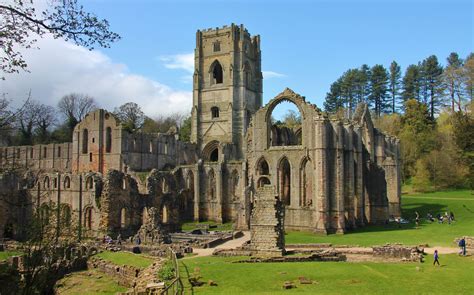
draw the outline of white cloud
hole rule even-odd
[[[171,69],[179,69],[184,70],[192,74],[193,74],[194,70],[194,53],[187,53],[185,54],[181,54],[162,56],[159,58],[164,64],[166,68]]]
[[[26,50],[23,54],[27,62],[30,73],[24,73],[13,75],[7,75],[5,81],[0,81],[0,94],[7,93],[7,97],[14,99],[14,103],[19,104],[26,96],[31,88],[33,98],[47,104],[55,106],[61,97],[72,92],[84,93],[93,96],[98,102],[100,107],[111,110],[115,107],[127,102],[132,101],[140,105],[145,113],[150,116],[164,115],[176,112],[189,113],[192,105],[192,92],[177,90],[147,77],[129,72],[126,65],[114,62],[107,56],[99,51],[90,51],[62,40],[57,40],[50,38],[39,39],[37,44],[41,50]]]
[[[271,71],[262,71],[263,78],[265,79],[278,78],[282,78],[287,76],[284,74],[279,73]]]

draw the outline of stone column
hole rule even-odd
[[[222,172],[222,165],[223,164],[219,163],[216,168],[216,195],[217,203],[215,209],[216,209],[215,216],[216,222],[221,223],[223,222],[222,215],[223,206],[222,202],[223,196],[222,197],[223,192],[222,187],[223,181]]]
[[[357,127],[355,131],[356,135],[356,141],[354,142],[355,158],[356,165],[355,170],[355,197],[354,201],[356,222],[358,226],[363,226],[365,223],[365,208],[364,195],[363,172],[363,157],[362,134],[361,127]]]
[[[315,153],[315,173],[313,173],[313,183],[315,183],[314,204],[313,203],[316,218],[315,218],[313,226],[315,232],[319,232],[326,233],[328,226],[328,214],[329,206],[327,193],[328,189],[327,159],[326,155],[327,139],[326,123],[323,119],[319,119],[316,122],[316,138],[315,142],[316,146]]]
[[[345,192],[345,203],[346,211],[348,214],[348,226],[354,229],[355,225],[355,220],[354,203],[353,201],[355,196],[354,191],[355,191],[354,187],[355,183],[354,176],[354,153],[353,142],[354,134],[353,125],[349,124],[345,124],[346,138],[346,144],[344,148],[344,155],[348,158],[344,160],[346,164],[345,167],[345,176],[346,178],[344,182],[345,186],[347,189]]]
[[[200,197],[201,192],[200,191],[200,179],[201,179],[200,175],[201,171],[200,167],[200,163],[199,162],[195,164],[194,179],[194,221],[199,221]]]
[[[337,122],[335,126],[336,134],[336,165],[335,189],[336,211],[334,215],[335,221],[334,225],[336,232],[341,233],[345,231],[344,208],[345,183],[344,174],[344,129],[341,122]]]

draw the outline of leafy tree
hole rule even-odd
[[[455,109],[456,104],[460,112],[461,110],[463,97],[464,95],[462,87],[463,81],[463,61],[459,57],[457,53],[453,52],[447,57],[447,66],[444,71],[443,76],[443,80],[444,88],[448,91],[448,96],[451,102],[451,109],[454,113]]]
[[[330,87],[330,92],[327,93],[326,96],[324,104],[324,108],[326,111],[331,113],[336,112],[340,109],[344,107],[344,103],[342,97],[341,88],[342,80],[340,77],[336,82],[332,83]]]
[[[463,81],[465,92],[467,93],[467,97],[469,98],[471,103],[473,102],[474,94],[474,53],[471,53],[466,59],[464,64],[463,71]]]
[[[390,83],[389,81],[390,92],[392,104],[392,113],[396,113],[396,105],[399,98],[400,87],[401,73],[401,69],[399,65],[398,65],[396,61],[392,61],[392,62],[390,66]]]
[[[442,99],[441,101],[443,90],[442,85],[442,81],[443,67],[439,63],[435,55],[431,55],[426,59],[422,62],[424,82],[425,102],[429,105],[429,109],[431,118],[434,118],[435,113],[437,113],[438,107],[442,105]]]
[[[405,103],[408,100],[413,99],[420,100],[420,71],[418,66],[416,65],[409,65],[406,70],[402,82],[403,86],[402,99]]]
[[[371,68],[370,85],[370,91],[369,100],[375,112],[376,116],[380,116],[382,112],[386,111],[388,107],[387,99],[388,85],[389,76],[387,70],[381,65],[376,65]]]
[[[130,132],[135,132],[141,129],[144,125],[146,116],[141,109],[139,105],[133,102],[128,102],[115,109],[114,112],[115,116],[119,119],[124,127],[124,129]]]
[[[35,143],[43,143],[45,144],[50,142],[50,128],[55,124],[56,120],[56,112],[53,107],[42,104],[39,105],[37,110],[38,114],[37,119],[37,125],[35,131],[36,138]]]
[[[461,158],[466,165],[469,169],[469,177],[468,181],[471,188],[474,188],[474,117],[472,113],[473,112],[467,113],[458,112],[453,115],[453,136],[460,153]]]
[[[62,97],[58,103],[58,109],[59,111],[65,119],[67,128],[66,132],[66,136],[68,139],[68,141],[72,140],[72,134],[75,126],[84,118],[86,114],[96,109],[97,107],[94,98],[84,94],[75,93],[71,93]]]
[[[180,140],[185,142],[189,142],[191,137],[191,129],[192,123],[191,118],[190,116],[185,119],[184,119],[180,129],[179,130],[179,138]]]
[[[0,3],[0,17],[1,21],[0,32],[0,45],[3,53],[0,57],[0,71],[7,73],[14,73],[27,69],[27,63],[24,59],[20,51],[21,48],[27,49],[33,48],[37,38],[46,35],[50,35],[56,38],[62,38],[66,40],[70,40],[76,44],[91,49],[96,45],[109,48],[110,44],[120,39],[119,35],[109,30],[109,24],[107,20],[98,18],[95,15],[85,11],[81,5],[78,5],[77,0],[52,1],[44,11],[40,11],[36,9],[33,0],[13,0]]]
[[[414,175],[416,161],[436,147],[435,134],[433,131],[433,122],[430,118],[427,106],[424,104],[414,99],[411,99],[405,102],[405,112],[401,119],[402,128],[399,135],[401,142],[401,151],[403,162],[403,172],[405,177],[408,178]]]

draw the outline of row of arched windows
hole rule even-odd
[[[46,189],[50,189],[51,187],[51,182],[49,176],[45,176],[43,180],[43,188]],[[69,176],[65,176],[63,182],[63,188],[68,190],[71,186],[71,180]],[[85,187],[87,189],[92,189],[93,187],[93,178],[90,176],[86,178]],[[58,186],[58,179],[54,177],[53,182],[53,188],[57,188]]]

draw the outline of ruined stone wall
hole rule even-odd
[[[268,185],[257,189],[256,199],[253,204],[250,227],[251,233],[251,240],[250,249],[257,252],[258,255],[273,256],[280,256],[285,252],[284,231],[284,208],[275,191],[274,186]]]

